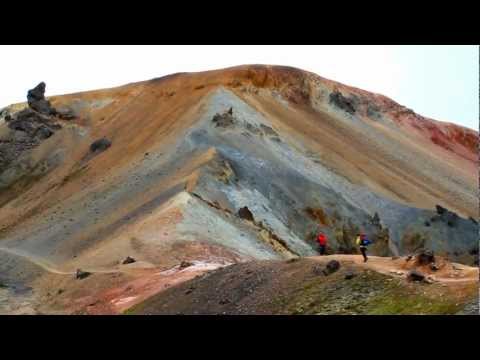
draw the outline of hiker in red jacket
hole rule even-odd
[[[319,249],[320,255],[324,255],[325,253],[327,242],[327,236],[322,232],[321,231],[317,237],[317,241],[319,245]]]

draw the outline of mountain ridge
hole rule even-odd
[[[198,73],[182,73],[108,89],[47,97],[54,111],[48,117],[28,108],[28,104],[6,107],[0,114],[0,153],[9,155],[0,165],[0,249],[25,255],[19,267],[30,257],[69,272],[78,268],[112,270],[124,277],[136,276],[119,262],[129,255],[148,268],[168,268],[185,260],[219,264],[316,255],[314,234],[322,229],[330,239],[329,252],[354,255],[358,250],[354,243],[355,233],[363,230],[373,241],[372,254],[382,256],[408,255],[425,247],[451,260],[472,265],[478,260],[478,213],[477,132],[424,119],[383,96],[352,88],[298,69],[286,67],[250,65]],[[67,284],[65,277],[40,275],[33,283],[41,290],[47,280]],[[47,137],[39,139],[37,130],[29,131],[31,125],[43,130]]]

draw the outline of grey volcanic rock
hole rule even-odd
[[[80,270],[82,269],[77,269],[75,274],[75,278],[78,279],[84,279],[89,276],[91,275],[91,273],[86,271]]]
[[[42,173],[47,173],[49,166],[36,167],[35,161],[26,160],[33,149],[52,136],[57,131],[63,127],[54,121],[51,117],[40,113],[30,108],[26,108],[16,113],[8,114],[8,121],[5,123],[10,131],[6,133],[0,141],[0,190],[7,187],[17,180],[25,176],[33,178],[39,175],[35,173],[35,168],[39,169],[42,168]],[[53,160],[54,154],[50,154]]]
[[[60,107],[55,109],[55,115],[64,120],[71,120],[76,118],[77,117],[73,109],[66,107]]]
[[[213,117],[212,121],[215,125],[217,127],[226,128],[231,127],[234,125],[235,121],[233,116],[233,112],[231,107],[230,110],[222,114],[218,114],[218,113]]]
[[[8,121],[8,127],[13,130],[23,131],[27,133],[31,136],[33,136],[38,128],[42,125],[49,125],[51,122],[49,118],[29,108],[28,108],[21,111],[14,115],[12,119]]]
[[[407,273],[407,280],[409,281],[420,282],[425,280],[425,275],[420,272],[416,270],[412,270]]]
[[[335,260],[332,260],[328,262],[323,272],[325,275],[329,275],[339,270],[341,266],[339,261]]]
[[[49,101],[45,99],[44,95],[45,93],[46,84],[43,81],[34,88],[28,91],[27,95],[27,99],[29,107],[36,111],[46,115],[53,115],[56,113],[55,109],[51,106]]]
[[[252,213],[249,209],[249,208],[245,206],[245,207],[240,208],[238,211],[238,216],[243,219],[248,220],[253,222],[254,220],[254,218]]]
[[[112,143],[111,142],[111,141],[105,138],[101,138],[93,142],[90,146],[90,151],[93,152],[100,152],[104,151],[110,147]]]
[[[345,97],[342,93],[338,91],[335,91],[330,94],[330,103],[334,104],[341,109],[351,114],[354,114],[356,110],[355,111],[354,103],[349,99]]]
[[[179,266],[180,269],[182,269],[195,265],[192,262],[186,261],[182,261]]]
[[[435,262],[435,259],[433,251],[427,250],[421,250],[416,256],[416,260],[418,265],[425,265],[430,264]]]
[[[436,208],[437,214],[441,215],[445,213],[448,210],[439,205],[436,205]]]
[[[125,258],[122,262],[122,264],[128,264],[136,262],[137,261],[133,258],[129,256],[126,257],[128,258]]]

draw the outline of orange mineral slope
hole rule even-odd
[[[298,69],[278,66],[250,65],[198,73],[180,73],[116,88],[50,97],[51,105],[71,107],[77,115],[76,119],[64,123],[63,128],[32,151],[32,159],[43,159],[55,151],[62,150],[62,159],[51,171],[25,186],[14,185],[15,196],[0,208],[0,233],[8,246],[52,257],[84,251],[97,242],[96,237],[106,238],[130,219],[142,213],[144,204],[160,204],[181,191],[192,191],[196,180],[195,159],[201,159],[205,150],[195,148],[177,161],[172,160],[178,152],[176,147],[191,131],[202,126],[200,119],[212,108],[212,102],[223,99],[226,112],[232,99],[235,115],[238,107],[249,106],[250,110],[241,114],[247,121],[251,113],[269,122],[270,130],[279,134],[284,144],[303,156],[307,165],[297,169],[317,181],[316,165],[333,173],[327,178],[331,187],[336,182],[334,175],[346,179],[349,187],[356,186],[397,203],[417,208],[433,210],[438,203],[466,218],[478,218],[477,179],[477,160],[478,134],[472,130],[423,118],[384,97],[337,83]],[[103,136],[113,143],[109,149],[95,156],[89,155],[89,145]],[[225,143],[236,130],[215,135]],[[273,145],[266,149],[279,158],[279,150]],[[296,160],[284,160],[283,164],[300,167]],[[54,227],[64,223],[65,233]],[[363,209],[372,215],[374,208]],[[43,241],[36,240],[41,232]],[[262,139],[257,143],[267,147]],[[363,201],[358,196],[357,204]]]
[[[92,139],[105,136],[114,140],[116,144],[108,153],[96,160],[83,176],[93,181],[112,168],[127,165],[153,147],[165,147],[195,123],[207,95],[219,87],[227,88],[265,115],[277,126],[293,138],[305,144],[311,151],[326,155],[320,160],[352,181],[360,182],[378,192],[410,205],[431,209],[438,203],[467,216],[477,217],[477,198],[471,193],[478,185],[476,173],[478,162],[478,134],[473,130],[424,118],[382,96],[340,84],[294,68],[252,65],[198,73],[180,73],[115,89],[67,95],[53,99],[53,103],[68,103],[72,98],[85,100],[90,103],[114,100],[110,104],[98,110],[90,106],[84,114],[86,118],[81,124],[89,127]],[[341,113],[332,110],[326,94],[334,89],[358,102],[356,114],[360,122],[347,118]],[[278,101],[277,93],[289,102],[287,106]]]

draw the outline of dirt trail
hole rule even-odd
[[[20,251],[6,248],[0,248],[0,252],[3,252],[23,258],[32,263],[40,267],[44,270],[50,273],[61,275],[72,275],[76,273],[75,271],[67,271],[60,269],[55,265],[44,259],[27,254]],[[92,273],[118,273],[123,271],[119,269],[100,269],[82,268],[82,270]]]
[[[478,282],[479,278],[479,269],[476,267],[472,267],[461,264],[447,262],[443,259],[438,259],[441,265],[439,270],[435,272],[431,271],[426,267],[418,267],[414,265],[414,261],[412,258],[411,263],[407,262],[405,257],[401,257],[397,259],[390,257],[368,256],[368,260],[365,264],[361,255],[353,255],[335,254],[337,255],[319,256],[310,257],[311,259],[319,261],[332,260],[334,259],[345,263],[349,262],[356,265],[365,267],[380,273],[388,275],[405,276],[409,270],[417,269],[429,276],[431,275],[434,280],[441,283]]]
[[[369,256],[366,263],[363,262],[363,258],[359,255],[339,254],[333,255],[306,257],[317,261],[336,260],[359,265],[386,275],[404,275],[410,270],[417,267],[413,265],[413,260],[410,266],[406,265],[405,257],[395,259],[391,257]],[[435,274],[434,279],[440,282],[463,282],[478,281],[479,277],[479,268],[455,263],[445,263],[445,260],[441,259],[442,267],[438,272],[427,271],[426,275]],[[21,257],[39,266],[47,272],[60,275],[73,275],[76,271],[68,271],[62,270],[46,260],[23,253],[18,250],[14,250],[5,248],[0,248],[1,251]],[[144,266],[137,264],[131,269],[126,267],[123,269],[115,268],[109,269],[87,268],[82,268],[82,270],[92,273],[112,274],[116,273],[127,272],[134,269],[151,268],[151,264],[146,263]],[[170,271],[174,272],[178,271],[177,267],[171,269],[164,272],[166,276]],[[420,269],[425,271],[425,268]]]

